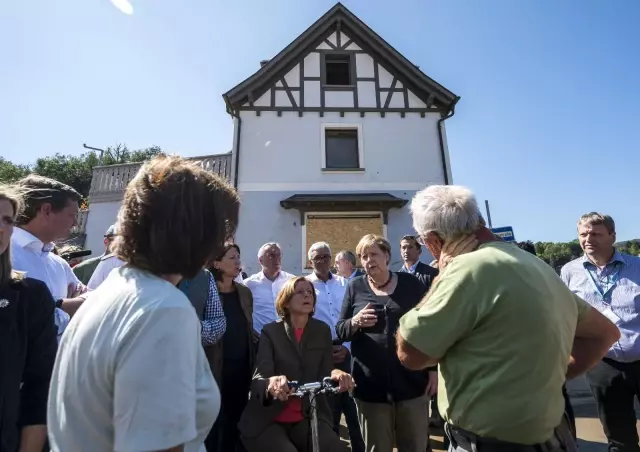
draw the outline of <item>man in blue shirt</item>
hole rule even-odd
[[[582,216],[578,222],[579,243],[584,251],[584,256],[566,264],[562,269],[561,276],[566,285],[575,293],[603,314],[620,329],[621,337],[610,349],[606,357],[585,375],[597,402],[600,420],[609,442],[609,452],[640,451],[634,406],[634,398],[640,398],[640,257],[622,254],[614,248],[616,237],[614,220],[609,216],[593,212]]]

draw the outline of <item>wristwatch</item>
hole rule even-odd
[[[62,305],[63,301],[63,299],[58,299],[60,300],[56,300],[55,305],[55,307],[60,309]]]

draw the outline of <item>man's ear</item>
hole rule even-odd
[[[39,210],[38,212],[43,214],[44,215],[50,215],[53,211],[52,207],[50,203],[45,203],[41,205]]]

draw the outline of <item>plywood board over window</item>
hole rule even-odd
[[[343,249],[347,249],[355,252],[356,245],[364,235],[372,233],[380,235],[384,235],[384,227],[382,215],[377,213],[373,214],[355,214],[351,215],[339,214],[308,214],[306,220],[306,251],[314,243],[322,241],[327,242],[331,247],[334,254]],[[305,258],[305,268],[310,268],[309,260]]]

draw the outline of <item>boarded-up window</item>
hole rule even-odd
[[[308,215],[306,222],[306,250],[314,243],[322,241],[327,242],[331,247],[334,254],[343,249],[350,250],[355,253],[356,246],[363,236],[371,233],[380,235],[384,235],[384,229],[382,215],[378,214],[363,214],[359,215]],[[310,268],[309,262],[305,258],[305,268]]]

